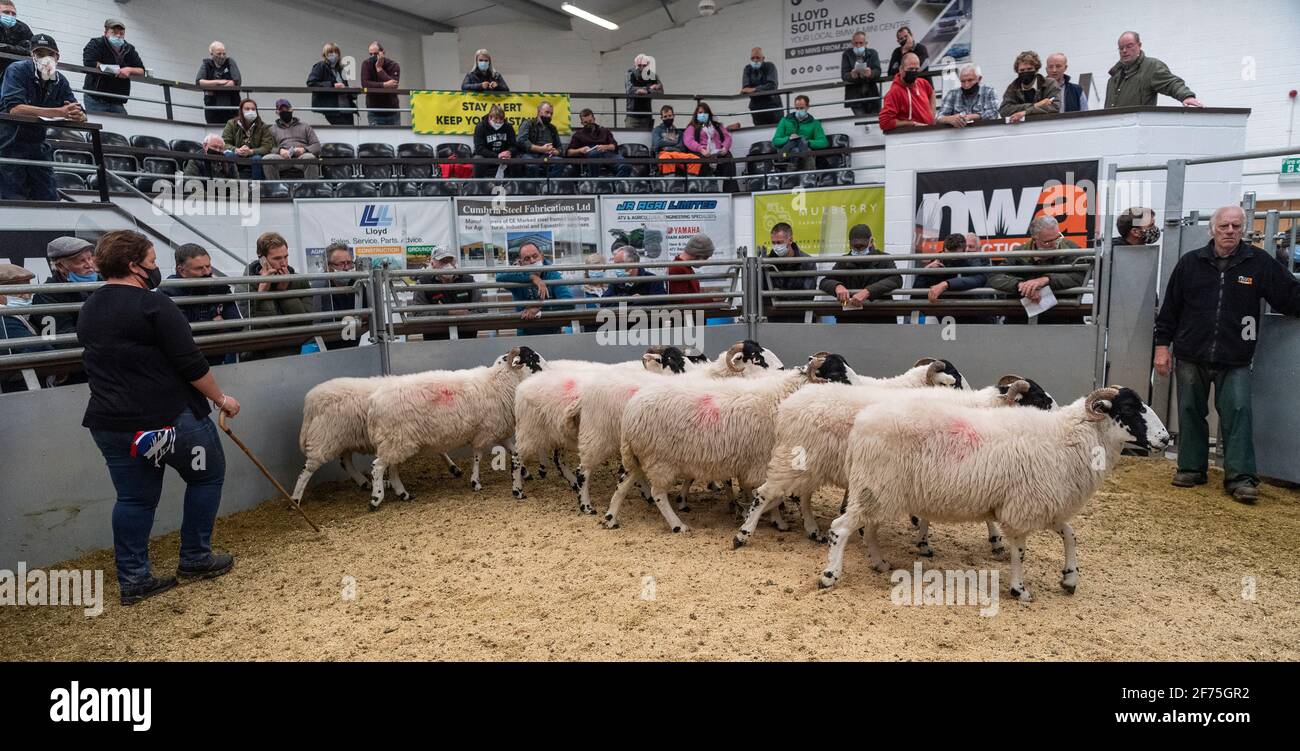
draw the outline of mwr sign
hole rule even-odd
[[[1027,240],[1029,223],[1037,216],[1050,216],[1058,220],[1063,235],[1080,247],[1088,247],[1096,236],[1098,203],[1097,181],[1100,167],[1095,160],[916,173],[914,249],[924,252],[937,252],[942,248],[943,238],[952,233],[972,232],[979,236],[984,250],[1006,250]]]

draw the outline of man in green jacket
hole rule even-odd
[[[1157,94],[1163,94],[1179,101],[1185,106],[1194,107],[1204,106],[1181,78],[1173,74],[1164,62],[1147,56],[1142,52],[1140,37],[1137,32],[1127,31],[1119,36],[1118,47],[1120,59],[1109,71],[1110,78],[1107,85],[1105,108],[1157,105]]]
[[[773,146],[785,155],[809,154],[800,159],[800,170],[815,170],[815,158],[809,153],[814,150],[825,149],[829,144],[821,123],[809,112],[810,100],[806,95],[799,95],[794,99],[794,112],[784,117],[779,123],[772,141]]]
[[[258,257],[247,269],[247,276],[261,276],[269,280],[257,284],[252,291],[260,293],[293,290],[307,290],[311,287],[307,281],[277,282],[269,281],[276,276],[296,273],[288,263],[288,249],[286,240],[278,233],[268,232],[260,235],[255,246]],[[251,318],[312,313],[311,296],[298,297],[283,297],[254,299],[251,305]],[[245,359],[251,360],[293,355],[301,353],[302,342],[268,349],[259,350],[249,354]],[[307,325],[311,321],[304,321],[300,324],[284,323],[273,324],[278,327],[290,325]]]
[[[1053,291],[1082,286],[1087,276],[1088,267],[1081,265],[1078,271],[1042,273],[1027,272],[1007,273],[994,269],[988,276],[988,286],[1000,291],[1037,302],[1042,288],[1050,287]],[[1013,250],[1053,250],[1078,249],[1077,245],[1063,236],[1057,220],[1048,216],[1038,216],[1029,225],[1030,242],[1017,246]],[[1021,266],[1031,265],[1036,266],[1070,264],[1074,259],[1057,256],[1042,257],[1021,257],[1008,259],[1008,265]]]

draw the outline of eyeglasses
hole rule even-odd
[[[350,260],[346,261],[338,262],[331,262],[330,265],[332,268],[341,269],[350,269],[354,267],[354,262]]]

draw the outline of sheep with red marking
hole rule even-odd
[[[1010,546],[1010,594],[1024,602],[1033,599],[1021,575],[1027,534],[1049,528],[1061,535],[1066,558],[1060,586],[1071,595],[1079,583],[1074,534],[1069,522],[1098,489],[1127,441],[1159,452],[1171,439],[1157,415],[1130,389],[1110,385],[1057,410],[1011,409],[996,410],[928,404],[921,410],[910,399],[875,405],[858,412],[850,433],[847,455],[849,489],[846,510],[831,523],[829,560],[819,583],[829,588],[842,576],[844,548],[853,530],[862,527],[873,569],[888,572],[877,538],[877,527],[886,520],[914,513],[934,521],[969,522],[993,519],[1001,524]]]
[[[1036,382],[1013,375],[1003,376],[997,385],[973,391],[945,387],[911,388],[854,385],[847,389],[826,385],[808,386],[783,401],[778,411],[776,443],[770,459],[764,484],[755,490],[748,515],[733,540],[733,546],[739,548],[748,542],[764,513],[786,500],[797,502],[801,509],[805,531],[810,539],[823,540],[811,507],[811,496],[824,485],[848,487],[845,458],[850,430],[857,412],[871,405],[903,399],[912,400],[923,410],[929,403],[978,407],[995,407],[1013,405],[1052,409],[1056,403]],[[929,555],[928,526],[922,524],[916,545],[921,555]],[[935,361],[927,364],[930,377],[916,382],[944,383],[933,376],[944,374],[944,365]],[[995,555],[1001,554],[1001,538],[995,526],[989,529]]]
[[[432,371],[395,377],[370,395],[366,425],[375,453],[372,475],[371,510],[377,509],[384,499],[384,478],[386,469],[408,459],[426,446],[441,451],[469,444],[474,453],[473,482],[477,486],[482,452],[495,445],[502,444],[511,452],[514,495],[522,497],[522,471],[512,438],[515,429],[514,402],[516,388],[530,376],[543,370],[546,361],[529,347],[517,347],[498,358],[492,365],[453,371]],[[407,493],[396,480],[392,486],[399,497]]]
[[[683,380],[643,387],[626,405],[620,428],[622,461],[629,474],[616,491],[604,520],[605,527],[617,528],[619,508],[633,480],[643,476],[649,483],[652,498],[674,533],[687,529],[666,500],[668,487],[679,478],[737,477],[743,493],[762,483],[775,438],[777,409],[781,401],[805,385],[831,381],[848,385],[850,371],[842,355],[817,353],[803,366],[759,379]]]

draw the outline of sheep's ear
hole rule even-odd
[[[655,353],[648,352],[642,355],[641,360],[644,368],[648,370],[655,366],[662,367],[662,355]]]
[[[733,352],[728,355],[727,365],[730,369],[738,372],[744,369],[744,352]]]
[[[516,356],[511,358],[510,367],[517,370],[522,368],[524,364],[522,358]]]

